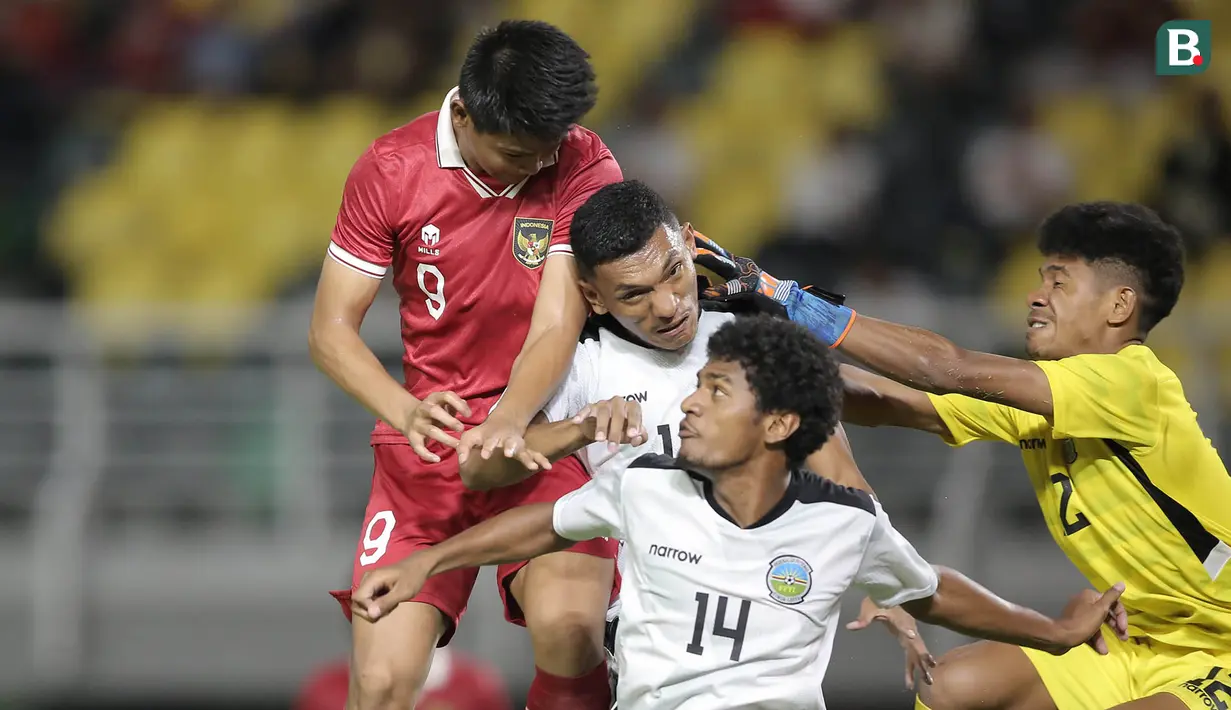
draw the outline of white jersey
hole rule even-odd
[[[880,505],[870,495],[804,472],[794,474],[784,499],[758,523],[746,529],[738,527],[716,502],[708,479],[680,468],[673,459],[652,455],[639,458],[626,470],[598,476],[555,503],[553,525],[559,536],[579,541],[602,536],[624,539],[627,551],[622,591],[623,606],[616,638],[616,656],[620,669],[617,697],[620,710],[678,709],[683,710],[819,710],[825,707],[821,689],[838,622],[840,596],[852,585],[861,587],[875,602],[887,608],[934,594],[939,580],[935,572],[891,525]]]
[[[637,401],[641,405],[644,426],[650,435],[650,440],[638,448],[626,444],[613,454],[605,442],[595,442],[577,454],[593,476],[623,470],[638,457],[651,452],[673,456],[679,447],[679,424],[683,418],[682,401],[695,390],[697,373],[707,363],[707,347],[709,339],[718,328],[735,317],[728,313],[703,310],[700,315],[696,337],[685,347],[674,352],[644,346],[609,328],[588,329],[577,349],[568,376],[543,411],[549,421],[561,421],[576,415],[586,405],[618,397]]]

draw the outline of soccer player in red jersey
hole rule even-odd
[[[587,55],[569,36],[544,22],[508,21],[479,35],[465,57],[458,86],[444,98],[443,107],[381,137],[359,158],[348,179],[318,287],[309,340],[314,360],[332,379],[380,418],[372,437],[375,464],[370,498],[353,569],[352,590],[366,571],[395,562],[516,505],[557,499],[589,480],[579,463],[565,460],[517,485],[489,492],[468,491],[459,478],[459,466],[470,454],[515,456],[530,468],[548,468],[545,458],[524,448],[523,431],[555,389],[569,365],[587,312],[567,238],[574,211],[598,188],[621,179],[619,166],[597,135],[575,124],[594,106],[597,90]],[[532,710],[609,708],[602,621],[612,592],[617,542],[599,539],[524,565],[504,565],[497,572],[508,619],[529,628],[537,670],[527,706]],[[462,571],[439,578],[378,626],[353,618],[351,709],[411,708],[428,672],[434,648],[448,643],[464,611],[478,571]],[[390,377],[358,333],[383,277],[389,272],[401,300],[405,386]],[[334,593],[349,614],[349,591]]]
[[[435,655],[415,710],[514,710],[507,691],[498,670],[460,652],[440,648]],[[344,710],[348,691],[349,663],[342,661],[318,669],[307,679],[292,706],[292,710]]]

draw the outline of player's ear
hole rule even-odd
[[[690,254],[694,259],[697,255],[696,238],[696,232],[691,223],[684,223],[682,231],[685,244]]]
[[[453,126],[455,130],[463,129],[469,126],[470,122],[468,113],[460,97],[454,97],[450,104],[450,113]]]
[[[1112,305],[1108,320],[1109,324],[1113,326],[1121,326],[1125,324],[1137,308],[1138,297],[1134,289],[1123,285],[1115,291],[1112,297]]]
[[[578,282],[583,296],[589,304],[593,313],[600,315],[607,313],[608,311],[603,302],[601,297],[595,287],[586,278],[581,278]]]
[[[791,412],[773,412],[766,417],[765,440],[768,445],[774,445],[781,444],[798,430],[800,422],[799,414]]]

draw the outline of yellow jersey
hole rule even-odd
[[[996,440],[1018,445],[1052,536],[1073,563],[1100,591],[1121,580],[1128,586],[1122,598],[1129,615],[1130,633],[1179,648],[1231,652],[1231,545],[1231,477],[1209,439],[1203,433],[1178,379],[1145,345],[1131,345],[1114,354],[1088,354],[1037,363],[1049,379],[1054,409],[1051,423],[1043,416],[960,395],[929,396],[949,432],[947,442],[958,447],[975,440]]]

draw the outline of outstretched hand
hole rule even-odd
[[[863,630],[879,620],[897,640],[905,653],[905,673],[904,678],[906,687],[912,691],[915,687],[915,678],[917,674],[925,684],[931,685],[933,681],[931,671],[937,663],[919,634],[916,619],[899,607],[884,609],[878,606],[868,597],[862,601],[859,617],[845,625],[847,630]]]

